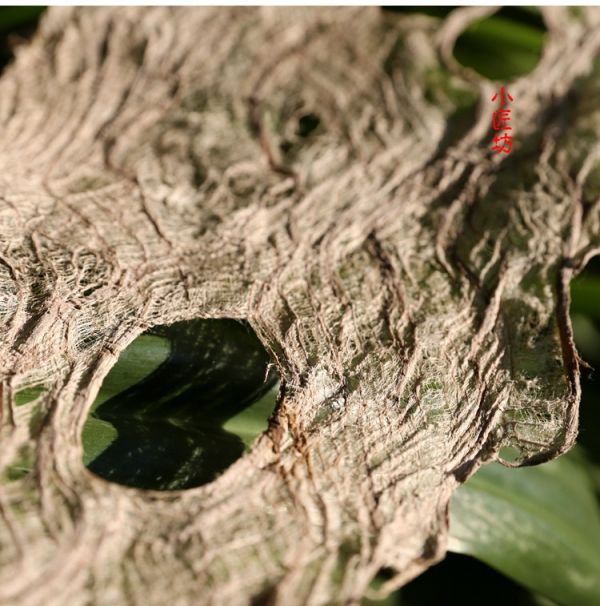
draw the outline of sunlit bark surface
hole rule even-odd
[[[0,448],[0,603],[14,605],[357,604],[380,567],[395,571],[384,592],[411,579],[444,555],[450,494],[483,462],[497,459],[503,445],[518,448],[517,464],[538,463],[564,452],[575,439],[579,395],[578,364],[568,318],[568,283],[600,246],[600,11],[546,10],[548,33],[543,57],[534,71],[511,86],[514,145],[510,155],[490,153],[491,95],[499,87],[454,63],[452,45],[468,23],[493,9],[457,9],[445,20],[388,14],[376,9],[52,8],[30,46],[23,47],[0,81],[0,301],[2,390]],[[282,376],[280,399],[267,433],[212,484],[180,492],[149,492],[107,483],[83,466],[80,431],[103,378],[125,346],[150,326],[199,317],[247,319],[263,342]],[[34,402],[17,407],[15,392],[40,383],[47,388]]]

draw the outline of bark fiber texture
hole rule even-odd
[[[0,81],[0,284],[1,362],[0,603],[25,605],[285,605],[358,604],[380,567],[394,571],[383,593],[408,581],[445,555],[448,503],[454,489],[483,463],[497,459],[504,445],[519,449],[515,465],[542,462],[568,450],[576,435],[579,394],[578,363],[568,317],[568,282],[600,248],[600,10],[544,9],[548,32],[543,55],[535,70],[511,85],[514,146],[510,155],[490,152],[492,95],[498,86],[454,62],[452,45],[468,23],[494,11],[478,7],[454,10],[446,20],[386,13],[375,8],[118,8],[50,8],[30,45],[23,47]],[[253,326],[279,369],[283,382],[277,410],[250,452],[208,485],[180,492],[149,492],[107,483],[82,466],[81,428],[102,381],[124,347],[150,326],[199,317],[243,318]],[[14,393],[33,384],[47,388],[34,402],[16,407]],[[21,477],[10,472],[28,461],[35,470]]]

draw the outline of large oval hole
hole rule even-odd
[[[211,319],[180,322],[167,326],[155,327],[132,342],[106,377],[83,430],[84,463],[95,474],[113,482],[139,488],[162,490],[184,489],[201,485],[211,481],[245,452],[255,437],[267,428],[267,420],[276,403],[278,378],[260,341],[248,325],[234,320]]]
[[[545,40],[546,28],[542,15],[538,7],[516,6],[505,6],[490,16],[477,20],[466,27],[457,40],[453,52],[455,59],[461,64],[474,70],[487,79],[509,82],[532,71],[540,60]],[[384,10],[404,14],[424,14],[434,18],[445,19],[457,6],[403,6],[401,7],[384,7]]]

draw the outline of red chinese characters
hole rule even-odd
[[[494,111],[492,117],[492,130],[496,133],[492,139],[493,145],[491,149],[497,153],[510,153],[512,146],[512,136],[506,131],[511,131],[513,127],[509,126],[511,109],[505,107],[508,103],[513,101],[513,97],[505,89],[503,85],[499,91],[495,93],[491,100],[495,102],[498,98],[500,108]]]

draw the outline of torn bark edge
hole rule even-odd
[[[570,301],[570,293],[569,286],[574,273],[570,258],[563,258],[556,280],[557,306],[556,313],[565,377],[570,390],[565,409],[565,422],[560,433],[549,448],[543,451],[519,461],[513,462],[498,457],[498,461],[505,466],[514,468],[537,465],[547,462],[567,452],[575,443],[578,434],[579,404],[581,395],[580,378],[580,360],[575,346],[569,313]]]

